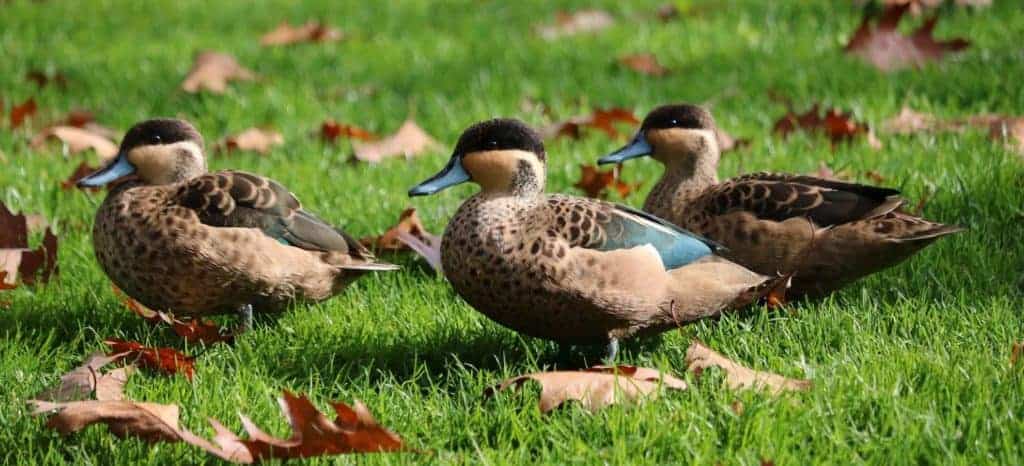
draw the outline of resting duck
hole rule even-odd
[[[830,293],[855,280],[903,261],[940,237],[961,231],[960,227],[932,222],[898,210],[904,203],[897,190],[789,174],[757,173],[719,182],[716,174],[720,153],[715,135],[716,127],[711,114],[699,106],[684,104],[658,107],[648,114],[635,138],[626,146],[600,159],[599,163],[618,163],[648,154],[665,166],[664,174],[647,197],[643,210],[720,243],[727,249],[726,257],[762,274],[793,272],[793,283],[787,295],[791,297],[819,297]]]
[[[716,256],[716,245],[659,219],[627,207],[592,199],[544,194],[546,151],[537,133],[516,119],[496,119],[475,124],[462,134],[446,167],[438,174],[408,191],[410,196],[428,195],[469,180],[482,189],[463,203],[444,231],[441,248],[443,271],[458,294],[479,311],[500,324],[530,336],[552,340],[564,344],[607,344],[609,360],[614,358],[621,338],[660,332],[748,304],[779,284],[782,279],[758,274]]]
[[[147,306],[192,316],[237,312],[243,317],[242,329],[251,326],[253,306],[260,310],[278,310],[293,301],[321,301],[338,293],[350,282],[367,271],[397,269],[394,265],[379,262],[350,236],[306,212],[287,189],[273,180],[240,171],[207,172],[202,137],[190,123],[175,119],[153,119],[138,123],[125,135],[116,158],[105,167],[79,181],[80,186],[97,187],[134,173],[134,179],[115,186],[98,209],[93,231],[95,254],[104,271],[120,289]]]

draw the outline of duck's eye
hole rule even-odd
[[[160,135],[152,135],[150,138],[150,143],[153,144],[159,144],[163,141]]]
[[[679,124],[678,120],[676,119],[672,119],[670,122],[671,125],[674,126],[678,126]]]

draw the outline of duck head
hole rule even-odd
[[[206,172],[206,163],[203,151],[203,139],[197,130],[188,122],[178,119],[152,119],[138,123],[127,132],[121,143],[117,156],[104,167],[80,180],[77,185],[85,187],[96,187],[105,185],[119,178],[133,174],[146,184],[157,185],[168,184],[189,179]]]
[[[668,166],[682,165],[691,167],[706,164],[717,165],[719,150],[717,142],[715,122],[711,114],[700,106],[689,104],[675,104],[662,106],[654,109],[646,116],[639,131],[627,145],[599,159],[598,164],[621,163],[630,159],[649,155]]]
[[[521,121],[514,119],[499,118],[478,123],[465,130],[459,139],[448,164],[437,174],[409,190],[409,197],[434,194],[448,187],[471,181],[481,186],[482,192],[513,195],[528,195],[543,192],[546,178],[545,164],[546,154],[542,141],[537,133]]]

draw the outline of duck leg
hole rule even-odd
[[[246,304],[237,309],[237,314],[240,321],[234,332],[235,336],[246,332],[252,329],[253,325],[253,308],[251,304]]]

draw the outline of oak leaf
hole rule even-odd
[[[666,374],[654,369],[631,366],[597,366],[581,371],[561,371],[533,373],[519,376],[505,380],[485,391],[485,397],[509,388],[518,389],[526,382],[532,380],[540,383],[542,388],[539,404],[540,410],[546,414],[568,401],[579,401],[585,409],[593,412],[624,401],[638,402],[645,398],[656,397],[661,386],[682,391],[687,388],[686,382],[670,374]]]
[[[412,120],[406,120],[394,134],[373,142],[355,142],[353,146],[355,159],[363,162],[376,163],[388,158],[403,157],[408,159],[422,154],[441,145]]]
[[[592,165],[580,164],[581,171],[580,178],[573,186],[582,190],[588,197],[597,198],[605,198],[610,189],[617,192],[621,198],[625,198],[639,187],[641,183],[627,183],[620,179],[621,167],[620,165],[606,171],[602,171],[597,167]]]
[[[124,354],[107,355],[100,353],[94,353],[88,357],[85,362],[62,376],[59,384],[41,392],[34,397],[36,400],[61,402],[83,400],[91,398],[102,401],[120,400],[124,399],[124,388],[129,376],[133,370],[133,366],[127,366],[102,373],[101,368],[112,362],[123,358]]]
[[[541,130],[542,136],[547,139],[564,136],[574,139],[581,139],[584,129],[594,129],[604,132],[610,139],[617,139],[623,136],[616,127],[619,122],[632,126],[638,125],[640,121],[631,110],[616,107],[606,109],[596,108],[591,114],[573,117],[559,122],[554,123]]]
[[[536,26],[536,31],[544,39],[551,40],[583,33],[590,33],[599,31],[612,26],[615,22],[614,17],[606,11],[595,9],[583,9],[571,13],[563,12],[557,12],[554,24]]]
[[[825,135],[830,141],[833,146],[838,143],[851,140],[856,137],[865,137],[869,146],[875,149],[881,149],[881,143],[874,134],[870,127],[853,119],[852,113],[842,111],[835,108],[829,108],[822,117],[820,104],[816,103],[804,113],[797,114],[791,108],[773,124],[773,132],[784,138],[798,130],[819,133]]]
[[[210,320],[197,317],[186,320],[180,320],[172,315],[162,312],[153,310],[128,296],[112,284],[111,286],[114,292],[126,307],[139,317],[154,325],[163,323],[168,324],[175,333],[187,342],[209,344],[222,342],[231,344],[234,340],[234,335],[221,333],[220,326]]]
[[[665,76],[669,74],[670,70],[662,65],[654,54],[648,53],[639,53],[622,56],[617,61],[623,66],[644,75],[659,77]]]
[[[262,46],[286,45],[304,42],[319,43],[334,42],[343,38],[342,32],[337,29],[316,21],[310,21],[298,26],[293,26],[286,22],[282,22],[273,30],[263,35],[260,40]]]
[[[65,435],[77,432],[93,424],[100,423],[107,425],[109,430],[118,437],[134,436],[150,442],[161,441],[175,442],[180,440],[178,424],[179,406],[125,400],[113,401],[109,400],[105,401],[94,400],[84,401],[56,402],[31,400],[35,407],[33,414],[38,415],[46,413],[55,412],[48,420],[47,426]]]
[[[223,53],[211,51],[203,51],[197,54],[193,66],[180,86],[187,93],[195,93],[205,90],[213,93],[220,94],[225,92],[229,81],[236,80],[250,81],[256,79],[255,73],[239,64],[233,56]]]
[[[911,67],[921,67],[927,63],[940,60],[950,53],[962,50],[969,46],[969,41],[959,38],[946,41],[937,41],[931,35],[938,18],[936,15],[928,19],[908,37],[899,32],[898,26],[902,18],[911,7],[909,3],[889,6],[876,15],[866,10],[861,22],[843,50],[860,58],[884,72]],[[876,24],[872,27],[872,21],[877,19]]]
[[[777,374],[756,371],[740,365],[735,362],[712,350],[698,341],[693,341],[687,351],[686,358],[688,369],[699,379],[703,371],[709,368],[718,367],[725,372],[727,385],[732,389],[744,389],[751,388],[766,391],[772,394],[777,394],[787,391],[803,391],[811,388],[812,383],[808,380],[789,379]]]
[[[249,128],[239,133],[226,137],[220,146],[227,152],[231,152],[236,150],[245,151],[252,151],[264,155],[269,153],[274,146],[284,145],[284,139],[282,134],[273,130],[257,128]]]
[[[375,237],[371,236],[359,239],[360,243],[368,248],[378,251],[387,251],[394,252],[399,251],[412,250],[424,258],[434,270],[441,272],[440,249],[442,238],[427,231],[423,225],[415,209],[410,207],[406,209],[400,214],[398,222],[380,235]]]
[[[179,373],[191,380],[194,373],[194,357],[188,356],[172,348],[157,348],[147,347],[138,342],[115,339],[108,339],[103,342],[112,348],[112,354],[122,354],[122,358],[135,360],[140,366],[173,375]]]
[[[378,139],[376,135],[364,129],[354,125],[336,122],[335,120],[330,119],[325,121],[321,124],[320,135],[323,140],[329,142],[334,142],[340,137],[344,137],[350,139],[364,141],[370,141]]]
[[[10,111],[10,116],[9,114],[11,128],[18,128],[30,117],[36,114],[38,107],[34,99],[29,97],[27,100],[20,104],[13,106]]]
[[[28,220],[25,214],[14,215],[4,204],[0,202],[0,271],[5,272],[6,283],[13,284],[19,277],[25,284],[32,284],[37,281],[46,282],[58,271],[57,266],[58,240],[49,227],[45,230],[42,245],[35,249],[28,249]]]

